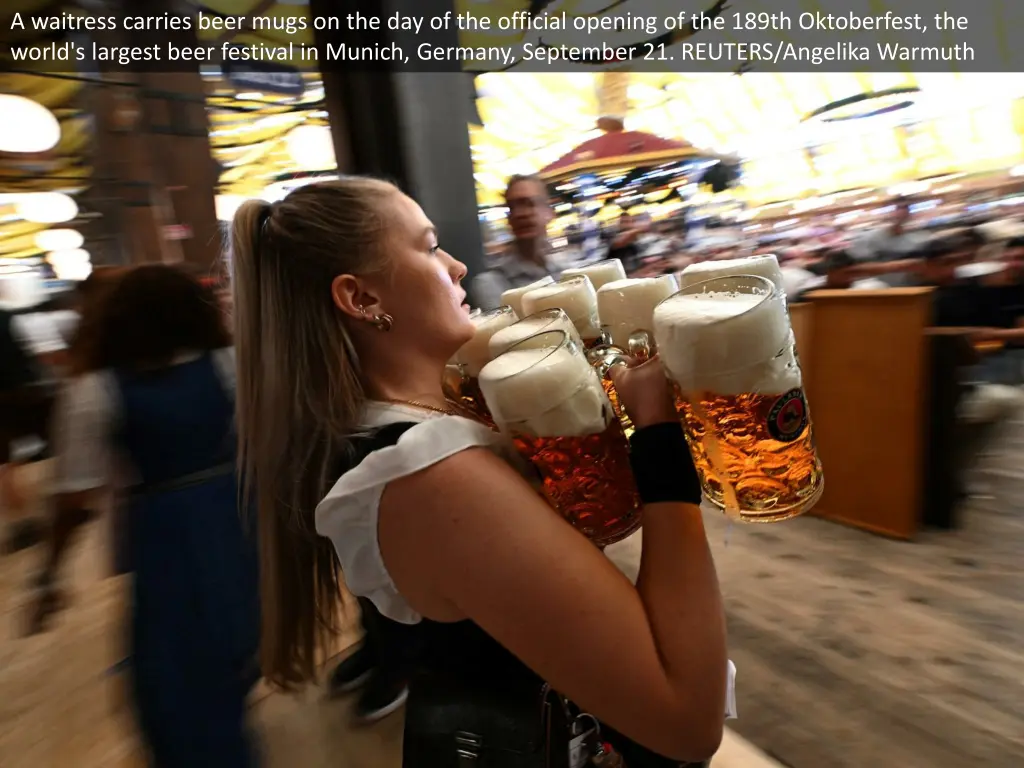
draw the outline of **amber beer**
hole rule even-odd
[[[498,429],[512,437],[518,449],[538,473],[540,488],[553,506],[578,530],[600,547],[628,537],[641,525],[640,502],[629,462],[628,444],[599,378],[579,346],[563,331],[549,331],[515,345],[494,359],[480,373],[479,384]]]
[[[468,411],[488,423],[493,425],[493,421],[487,408],[477,380],[481,370],[491,359],[489,348],[490,339],[495,333],[516,323],[518,318],[510,306],[503,306],[494,310],[471,315],[475,328],[474,337],[461,347],[447,367],[443,384],[447,396],[459,403]]]
[[[591,347],[601,343],[601,330],[598,312],[597,295],[591,280],[585,276],[576,276],[531,290],[522,297],[523,312],[528,316],[544,310],[559,308],[563,310],[573,323],[580,337],[586,346]]]
[[[654,314],[654,334],[662,362],[677,387],[677,405],[706,498],[730,514],[749,522],[770,522],[791,518],[810,510],[822,495],[824,476],[815,448],[811,420],[783,293],[766,277],[752,275],[715,278],[686,288],[659,304]]]

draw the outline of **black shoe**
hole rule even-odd
[[[408,696],[408,688],[405,682],[397,681],[389,676],[377,672],[370,678],[369,683],[361,695],[356,705],[355,714],[356,721],[362,724],[372,724],[388,716],[400,708],[405,702]]]
[[[337,665],[331,675],[328,687],[329,695],[333,698],[356,690],[368,682],[374,670],[373,658],[363,645]]]

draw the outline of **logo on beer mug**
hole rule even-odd
[[[767,426],[769,433],[775,440],[785,443],[793,442],[800,437],[808,423],[808,411],[805,398],[802,389],[797,388],[791,390],[778,398],[769,413]]]

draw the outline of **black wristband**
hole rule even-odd
[[[664,502],[681,502],[699,505],[701,501],[701,488],[699,479],[684,436],[682,425],[678,422],[664,422],[637,429],[630,438],[630,459],[641,501],[645,504]]]

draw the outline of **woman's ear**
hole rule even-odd
[[[372,316],[381,313],[379,297],[358,278],[352,275],[339,275],[331,283],[331,293],[333,302],[337,308],[350,317],[363,320],[368,315]]]

